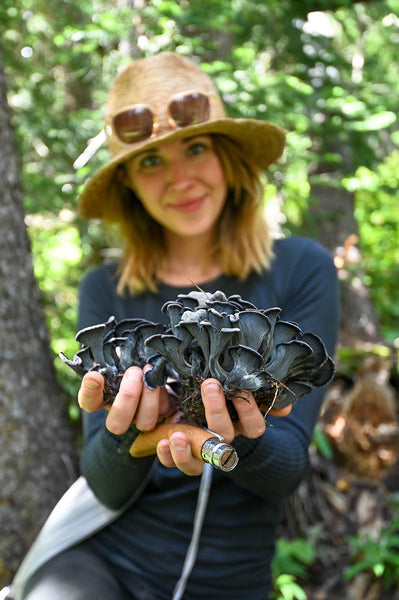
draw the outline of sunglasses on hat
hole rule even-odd
[[[140,142],[157,134],[159,129],[159,123],[156,116],[152,111],[150,107],[144,104],[137,104],[131,106],[116,114],[112,119],[111,124],[112,132],[125,144],[132,144]],[[207,93],[196,91],[191,91],[173,95],[168,104],[167,108],[168,122],[173,129],[182,128],[198,124],[207,121],[209,118],[211,109],[209,96],[212,95],[218,97],[214,92]]]

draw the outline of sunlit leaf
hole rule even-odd
[[[371,116],[362,121],[360,121],[352,125],[352,128],[358,131],[377,131],[388,127],[394,123],[397,119],[396,114],[391,111],[386,111]]]

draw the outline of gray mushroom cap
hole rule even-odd
[[[81,377],[90,370],[98,370],[104,375],[111,399],[116,394],[121,377],[127,368],[133,365],[141,367],[148,363],[153,367],[144,374],[144,382],[151,389],[165,385],[171,377],[177,392],[177,404],[181,411],[203,426],[205,417],[199,389],[204,378],[215,377],[222,383],[231,417],[235,419],[235,409],[231,401],[241,390],[251,391],[259,405],[282,407],[308,393],[315,387],[326,385],[334,376],[334,362],[329,356],[321,339],[312,332],[303,333],[297,324],[280,319],[281,309],[277,307],[261,309],[237,295],[228,297],[222,292],[207,293],[195,290],[164,304],[162,310],[169,320],[167,326],[142,319],[125,319],[117,323],[113,316],[105,323],[82,329],[75,337],[83,346],[70,361],[62,352],[60,358]]]

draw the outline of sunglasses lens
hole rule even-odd
[[[208,97],[204,94],[200,93],[192,93],[173,99],[169,106],[169,111],[171,116],[178,127],[185,127],[206,121],[209,119],[210,113],[210,106]]]
[[[113,120],[113,128],[116,134],[122,142],[129,144],[136,143],[145,139],[151,136],[153,129],[153,117],[151,111],[145,107],[136,107],[122,112],[116,115]]]

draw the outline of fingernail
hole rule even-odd
[[[137,380],[138,378],[142,379],[142,373],[141,369],[137,368],[131,368],[127,370],[126,375],[129,381]]]
[[[90,390],[97,390],[100,386],[100,385],[96,380],[88,379],[86,380],[85,381],[85,387]]]
[[[221,389],[220,385],[214,382],[211,382],[204,385],[203,388],[204,393],[209,397],[210,396],[219,395],[221,390]]]
[[[188,445],[188,443],[183,440],[178,439],[176,440],[171,440],[170,442],[173,450],[179,452],[185,451],[187,449]]]
[[[162,453],[162,454],[168,451],[169,449],[169,442],[164,440],[160,440],[162,441],[158,442],[157,449],[157,451]]]

